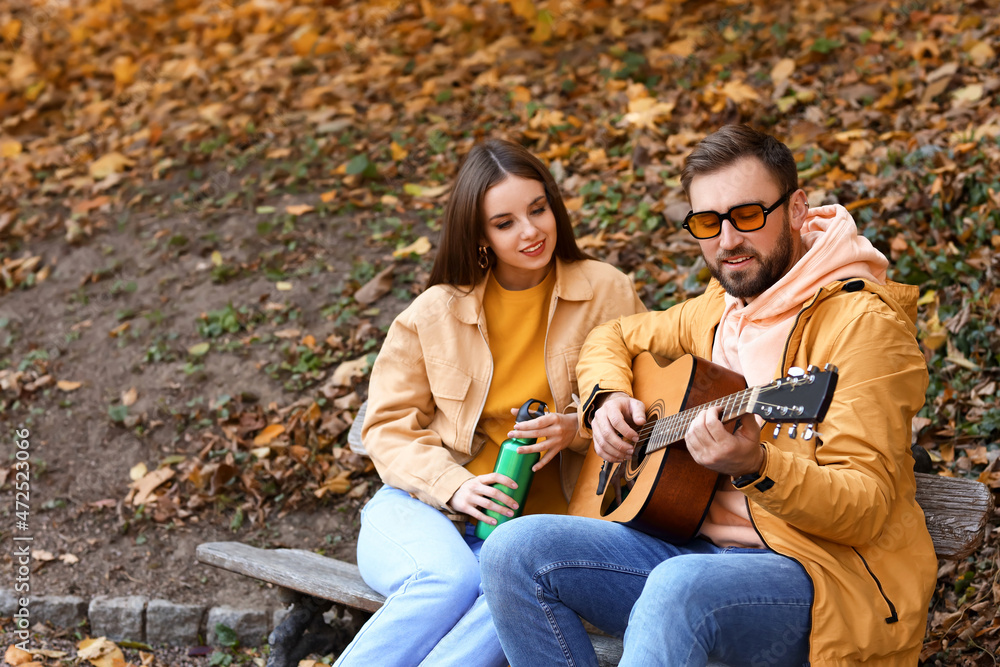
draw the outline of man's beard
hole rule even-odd
[[[726,252],[724,256],[716,256],[716,263],[706,262],[711,273],[731,296],[742,299],[755,298],[771,287],[782,277],[789,267],[793,252],[789,221],[786,213],[783,217],[783,229],[778,238],[778,244],[768,256],[761,256],[757,251],[743,245]],[[725,259],[741,255],[752,256],[761,264],[752,275],[745,275],[749,272],[724,273],[721,268]]]

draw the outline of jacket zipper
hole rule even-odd
[[[899,620],[895,606],[886,594],[880,581],[869,566],[866,560],[856,548],[852,546],[852,550],[858,555],[867,571],[875,583],[878,589],[880,594],[887,605],[890,615],[884,619],[887,624],[895,623]]]

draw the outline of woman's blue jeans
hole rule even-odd
[[[437,667],[503,667],[507,664],[482,593],[479,563],[479,552],[483,542],[472,534],[473,526],[464,537],[442,513],[398,489],[384,485],[363,508],[357,554],[360,573],[367,584],[386,597],[385,603],[362,628],[335,664],[339,666],[382,667],[423,665]]]
[[[719,548],[700,538],[679,547],[612,522],[569,516],[533,515],[502,524],[484,543],[481,555],[483,586],[500,640],[512,667],[597,665],[597,659],[580,617],[612,635],[625,637],[621,666],[681,667],[719,662],[734,666],[807,665],[813,587],[810,578],[797,562],[765,549]]]

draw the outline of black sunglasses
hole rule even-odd
[[[689,231],[696,239],[703,240],[711,239],[721,234],[723,220],[729,220],[738,231],[745,232],[752,232],[761,229],[765,224],[768,215],[786,202],[798,188],[786,192],[775,204],[767,208],[758,203],[751,203],[738,205],[721,214],[715,211],[689,212],[682,224],[683,228]]]

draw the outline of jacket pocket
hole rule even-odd
[[[461,369],[451,364],[427,358],[426,367],[430,389],[437,412],[432,422],[432,426],[447,445],[453,446],[457,444],[463,412],[466,408],[466,399],[473,379]]]

